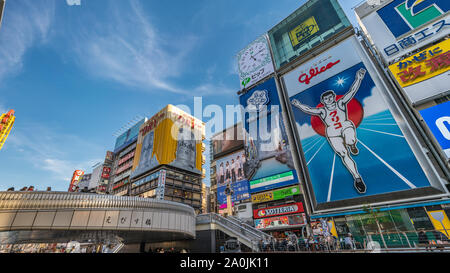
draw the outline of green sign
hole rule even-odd
[[[293,186],[293,187],[277,190],[273,191],[273,199],[276,200],[284,199],[286,197],[300,194],[300,190],[299,186]]]

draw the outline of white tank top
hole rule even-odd
[[[325,106],[324,108],[326,113],[326,116],[324,122],[328,128],[329,127],[333,128],[337,130],[342,128],[344,122],[348,120],[347,119],[346,111],[340,109],[338,105],[336,105],[336,109],[332,110],[328,110]]]

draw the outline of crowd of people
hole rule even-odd
[[[354,250],[357,248],[353,237],[350,232],[346,237],[339,239],[332,235],[326,236],[314,236],[312,235],[307,237],[299,236],[292,232],[289,232],[287,236],[281,237],[266,237],[259,242],[259,251],[264,252],[305,251],[324,251],[347,250]]]
[[[188,253],[190,252],[186,249],[182,248],[183,249],[173,248],[174,247],[166,249],[165,248],[161,248],[151,249],[146,253]]]
[[[0,253],[113,253],[115,245],[111,244],[84,244],[58,243],[54,243],[48,244],[42,243],[40,244],[4,244],[0,245]]]

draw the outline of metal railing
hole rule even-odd
[[[195,216],[195,212],[193,208],[185,204],[168,201],[136,197],[91,194],[87,193],[48,192],[0,192],[0,210],[30,210],[53,209],[141,209],[152,208],[181,211]]]
[[[278,239],[276,243],[273,241],[263,246],[263,251],[268,252],[282,252],[289,251],[312,252],[413,252],[440,251],[450,252],[450,234],[448,230],[443,229],[439,230],[424,230],[420,236],[418,231],[409,231],[374,233],[363,235],[337,239],[331,237],[325,238],[322,236],[315,236],[307,238],[300,238],[295,242],[288,244],[288,240]]]
[[[238,237],[242,238],[240,241],[245,244],[249,247],[254,251],[259,251],[258,243],[265,237],[270,237],[269,235],[259,231],[252,227],[240,221],[235,218],[228,217],[224,217],[214,213],[209,214],[198,215],[196,221],[197,224],[207,224],[214,223],[218,224],[223,228],[228,231],[229,235],[233,236],[238,235]]]

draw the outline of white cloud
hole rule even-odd
[[[369,117],[370,116],[387,110],[388,108],[385,106],[387,105],[382,96],[377,88],[378,87],[373,87],[371,91],[371,95],[370,96],[365,98],[362,102],[364,109],[364,114],[365,118]]]
[[[169,36],[161,34],[151,22],[151,18],[144,14],[140,1],[129,1],[129,8],[126,4],[110,6],[109,24],[102,23],[79,25],[80,29],[74,37],[73,47],[76,53],[78,63],[91,74],[126,85],[135,87],[152,92],[156,89],[163,90],[173,93],[187,95],[203,95],[214,94],[214,88],[223,91],[228,91],[226,87],[220,86],[220,84],[213,84],[212,75],[215,69],[215,65],[211,66],[204,74],[207,81],[192,87],[185,86],[181,87],[175,83],[174,79],[183,75],[187,68],[187,60],[198,39],[193,35],[186,34]]]
[[[102,160],[100,156],[104,155],[104,148],[90,142],[77,136],[66,134],[62,134],[37,124],[25,124],[20,127],[15,127],[13,132],[8,140],[8,149],[14,149],[18,151],[17,156],[23,159],[24,171],[30,167],[45,171],[49,174],[44,177],[36,177],[32,183],[46,185],[51,181],[57,184],[60,190],[65,190],[68,182],[75,169],[80,169],[89,172],[94,164]]]
[[[39,6],[33,1],[7,1],[5,9],[4,16],[0,33],[0,80],[7,76],[19,72],[23,66],[23,59],[28,49],[32,47],[35,43],[47,42],[48,33],[54,17],[54,1],[42,0]]]
[[[314,130],[311,125],[307,124],[306,123],[300,126],[299,123],[296,122],[297,129],[299,133],[300,137],[301,140],[314,136],[318,135],[317,134]]]

